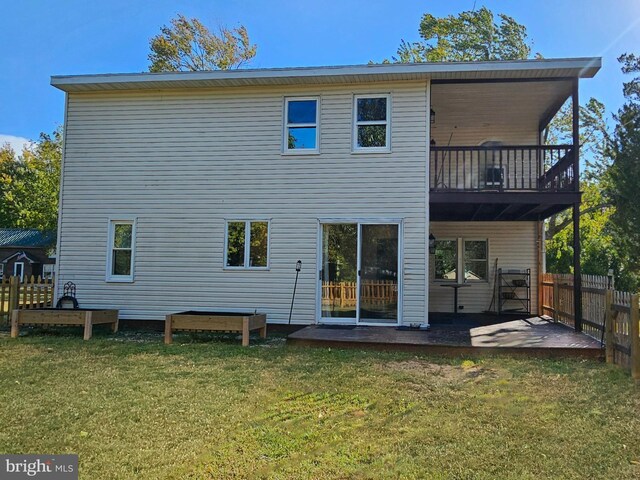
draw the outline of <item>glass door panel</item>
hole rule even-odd
[[[340,320],[355,323],[357,315],[357,292],[358,224],[322,224],[322,253],[321,282],[321,317],[325,319]]]
[[[398,224],[361,224],[360,288],[359,311],[359,322],[396,324],[398,319]]]

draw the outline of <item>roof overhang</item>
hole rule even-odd
[[[0,263],[6,263],[10,260],[14,259],[15,256],[15,261],[23,260],[27,260],[30,264],[36,263],[40,263],[39,261],[25,252],[23,251],[19,251],[7,257],[2,260],[0,260]]]
[[[203,88],[321,84],[342,84],[399,81],[437,80],[442,81],[492,81],[514,79],[543,79],[592,78],[601,67],[601,57],[582,58],[543,59],[508,61],[417,63],[411,64],[380,64],[345,66],[221,70],[216,71],[118,74],[72,75],[51,76],[51,85],[66,92],[82,92],[150,89]]]

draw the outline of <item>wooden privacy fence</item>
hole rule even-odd
[[[0,278],[0,323],[5,325],[9,322],[11,310],[20,309],[29,309],[53,307],[54,280],[50,279],[44,279],[39,276],[24,277],[22,281],[16,276]]]
[[[352,307],[356,305],[357,301],[357,282],[322,282],[322,301],[323,305],[331,305],[343,307]],[[365,281],[361,283],[361,301],[371,304],[382,304],[397,301],[397,283],[392,280],[383,280],[377,281]]]
[[[640,304],[638,295],[614,290],[607,276],[582,275],[582,306],[583,312],[582,329],[584,333],[605,343],[607,362],[616,364],[630,370],[634,379],[640,379]],[[541,277],[540,294],[540,314],[552,317],[556,321],[575,327],[574,304],[573,275],[544,273]]]

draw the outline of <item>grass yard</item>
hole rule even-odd
[[[0,333],[0,453],[78,453],[81,479],[362,478],[536,478],[640,478],[640,390],[622,370],[604,364],[578,360],[526,360],[504,357],[452,359],[404,354],[286,347],[283,338],[272,338],[243,349],[234,337],[176,335],[174,345],[163,346],[160,334],[122,332],[114,337],[98,331],[91,341],[83,342],[78,328],[64,334],[31,334],[13,341]]]

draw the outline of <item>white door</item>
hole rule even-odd
[[[24,273],[24,263],[22,262],[15,262],[14,265],[14,276],[18,276],[20,279],[20,281],[23,281]]]
[[[338,324],[395,325],[399,323],[399,281],[401,276],[399,270],[399,223],[344,222],[346,223],[321,223],[321,230],[319,288],[319,318],[321,323]]]

